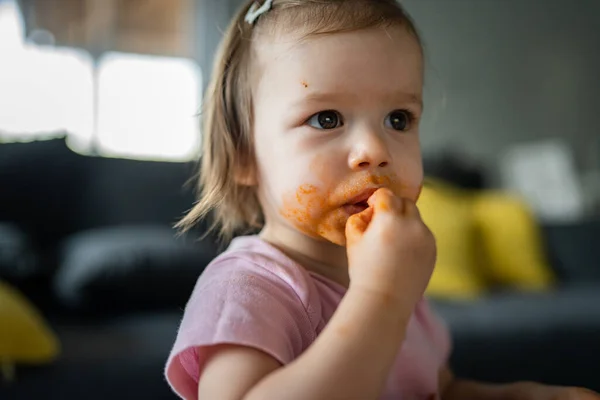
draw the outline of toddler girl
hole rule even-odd
[[[187,228],[210,213],[226,239],[243,229],[260,229],[259,235],[238,236],[203,272],[189,301],[166,370],[167,380],[176,393],[187,399],[231,400],[250,399],[429,399],[433,398],[480,399],[598,399],[584,390],[546,387],[531,383],[496,386],[456,380],[447,366],[451,344],[447,330],[422,297],[435,264],[435,240],[420,218],[416,205],[423,177],[419,140],[419,123],[422,114],[423,52],[417,31],[402,7],[393,0],[279,0],[248,3],[241,9],[224,36],[205,103],[199,202],[180,224]]]

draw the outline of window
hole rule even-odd
[[[91,135],[92,119],[92,62],[87,53],[70,49],[61,49],[38,47],[25,44],[22,39],[22,24],[16,6],[11,2],[0,3],[0,72],[0,134],[12,139],[25,140],[54,134],[60,131],[78,132],[83,135]]]
[[[23,40],[23,24],[17,5],[12,1],[0,2],[0,113],[0,140],[33,140],[43,137],[66,133],[70,143],[77,151],[108,156],[181,161],[195,157],[200,147],[200,135],[197,115],[200,108],[201,90],[201,74],[194,60],[118,53],[105,54],[97,64],[96,71],[91,56],[82,50],[33,45]]]
[[[99,63],[97,144],[101,153],[119,156],[133,156],[139,158],[189,159],[197,153],[199,146],[198,114],[201,94],[200,73],[194,62],[184,59],[116,53],[105,54]]]

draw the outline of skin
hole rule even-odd
[[[257,47],[257,67],[262,71],[254,94],[255,116],[255,144],[259,198],[264,209],[266,223],[261,235],[264,239],[285,250],[308,268],[346,285],[348,281],[344,226],[349,216],[342,207],[348,200],[367,188],[388,187],[398,196],[416,200],[423,178],[418,129],[418,121],[422,112],[422,96],[423,70],[421,52],[415,41],[405,32],[392,39],[381,29],[359,34],[359,40],[347,40],[355,34],[338,34],[298,43],[293,36],[278,41],[264,40]],[[317,129],[306,122],[316,113],[330,109],[338,111],[343,120],[343,126],[329,130]],[[386,117],[395,110],[409,110],[415,118],[404,133],[386,127]],[[355,57],[356,51],[379,52],[385,62],[377,63],[368,58]]]
[[[300,399],[375,399],[379,397],[404,335],[413,308],[424,292],[435,262],[435,241],[422,221],[415,205],[423,180],[418,125],[422,110],[423,62],[420,48],[414,38],[402,29],[370,29],[361,31],[321,36],[300,42],[290,35],[257,42],[255,62],[261,73],[254,89],[254,132],[257,163],[253,179],[267,220],[261,236],[307,268],[345,285],[348,289],[333,317],[314,343],[291,364],[283,366],[264,352],[242,346],[226,345],[209,348],[207,360],[198,387],[199,398],[232,400],[273,398]],[[578,389],[549,387],[535,384],[489,385],[457,379],[445,365],[439,372],[439,393],[445,399],[579,399],[600,400],[597,396]],[[344,124],[331,130],[315,128],[313,116],[325,110],[337,110]],[[396,110],[407,110],[415,117],[404,130],[391,129],[388,116]],[[366,209],[349,209],[346,204],[366,190],[373,194]]]

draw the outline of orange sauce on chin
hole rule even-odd
[[[363,175],[359,178],[343,182],[330,189],[323,189],[313,184],[304,184],[297,188],[295,193],[284,197],[281,215],[289,221],[298,229],[309,236],[320,237],[339,245],[345,245],[345,226],[349,216],[343,205],[367,188],[380,187],[386,187],[396,194],[402,193],[403,185],[399,184],[394,177],[388,176]]]
[[[340,182],[333,181],[327,166],[328,157],[324,156],[316,158],[311,165],[310,169],[318,184],[302,184],[294,192],[284,196],[280,214],[302,232],[311,237],[321,238],[342,246],[346,245],[345,228],[349,215],[343,206],[354,197],[358,195],[367,188],[386,187],[397,195],[405,194],[409,188],[401,184],[399,179],[394,175],[374,175],[362,173],[349,176],[347,180]],[[419,187],[418,191],[419,195],[421,191]],[[412,188],[411,192],[416,189]]]

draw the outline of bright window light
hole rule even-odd
[[[14,1],[4,1],[0,0],[0,52],[11,51],[13,52],[18,51],[23,47],[24,25],[17,6]]]
[[[196,158],[200,145],[200,135],[197,115],[199,111],[202,87],[200,71],[196,63],[188,59],[117,53],[107,53],[98,64],[97,87],[94,86],[94,66],[90,54],[81,50],[33,45],[24,40],[24,24],[18,8],[14,1],[0,0],[0,140],[32,140],[66,133],[71,146],[84,153],[94,150],[97,154],[106,156],[181,161]],[[94,97],[99,102],[95,108]]]
[[[0,72],[0,136],[24,140],[54,135],[58,132],[66,133],[85,138],[91,137],[93,124],[93,97],[92,62],[86,52],[69,49],[45,48],[26,44],[22,38],[22,21],[17,8],[13,2],[0,3]]]
[[[192,61],[187,59],[116,53],[109,53],[103,57],[99,65],[97,144],[102,155],[150,159],[187,160],[197,155],[200,143],[200,135],[197,115],[200,107],[201,89],[200,75],[197,65]]]

